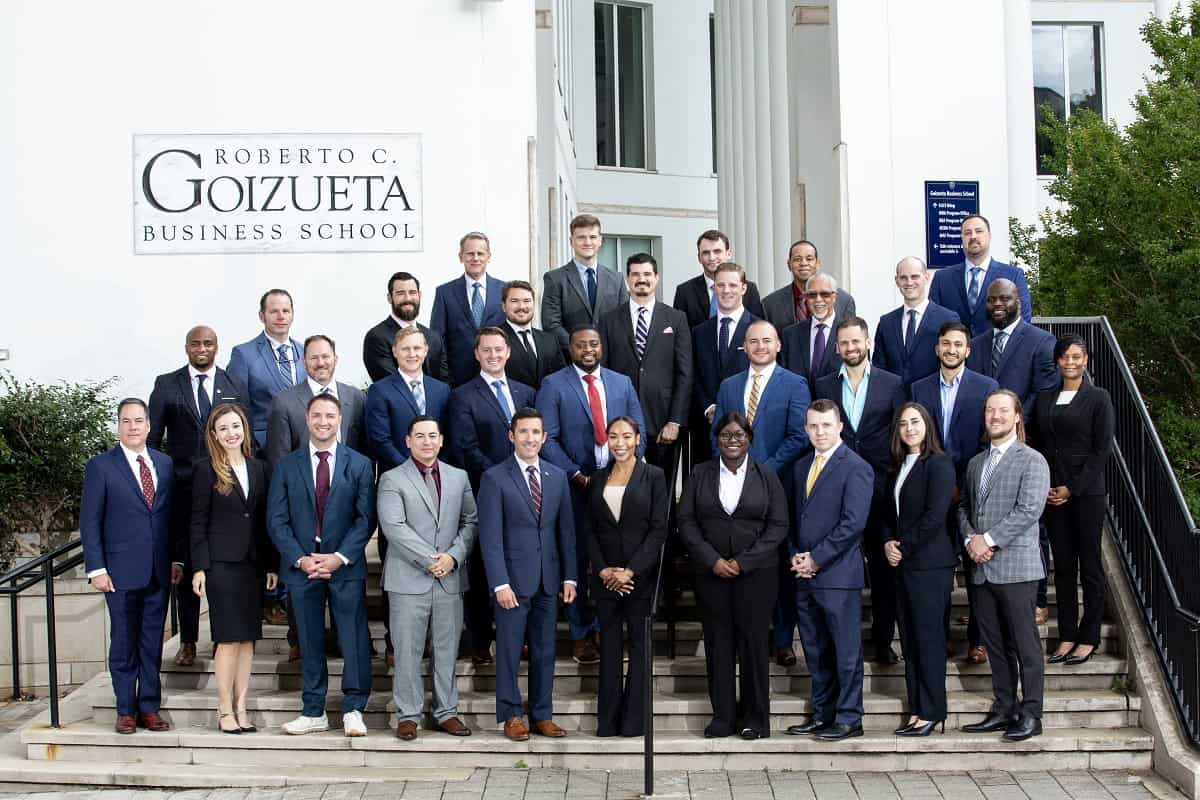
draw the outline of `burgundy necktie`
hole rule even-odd
[[[318,451],[316,454],[319,460],[316,472],[315,488],[317,521],[315,543],[316,552],[320,552],[320,546],[323,523],[323,517],[330,488],[330,470],[328,460],[330,456],[329,451]]]
[[[604,413],[599,393],[595,386],[596,376],[592,375],[585,375],[584,379],[588,385],[587,392],[592,421],[593,433],[595,444],[601,446],[607,442],[607,438]]]
[[[140,481],[144,500],[149,509],[153,508],[155,492],[153,477],[147,464],[143,456],[139,455],[137,459],[139,466]]]
[[[542,493],[537,468],[531,465],[526,467],[530,491],[539,523],[542,509]]]

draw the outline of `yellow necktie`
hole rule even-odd
[[[810,469],[806,483],[806,497],[811,494],[812,489],[823,467],[824,461],[824,457],[820,455],[816,455],[813,463]]]
[[[759,385],[761,373],[754,373],[752,380],[752,386],[747,405],[746,414],[747,418],[752,425],[756,415],[759,398]]]

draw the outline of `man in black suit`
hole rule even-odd
[[[787,264],[792,280],[788,285],[773,292],[763,299],[763,308],[766,319],[772,323],[781,334],[785,328],[811,317],[811,304],[805,294],[807,280],[821,270],[817,248],[811,241],[801,239],[790,246]],[[836,289],[835,314],[839,319],[856,315],[856,306],[854,298],[842,289]]]
[[[392,351],[395,334],[400,328],[415,324],[425,335],[428,351],[423,367],[424,373],[435,379],[446,383],[450,382],[450,372],[444,344],[439,334],[416,321],[420,308],[421,298],[420,281],[408,272],[397,272],[392,275],[388,283],[388,298],[391,309],[390,315],[367,332],[363,345],[363,357],[364,365],[372,381],[378,381],[397,373],[397,367]]]
[[[833,276],[826,273],[818,273],[807,281],[805,295],[811,311],[809,318],[788,328],[781,333],[782,351],[782,362],[787,369],[804,377],[810,386],[814,386],[817,380],[826,375],[836,373],[841,364],[836,345],[836,329],[838,321],[843,318],[838,316],[836,309],[837,284]]]
[[[686,422],[692,382],[692,342],[684,313],[655,300],[659,276],[656,260],[647,253],[637,253],[628,258],[626,281],[630,296],[629,305],[615,309],[604,316],[599,326],[606,366],[629,377],[638,393],[646,424],[642,437],[646,444],[646,461],[661,468],[669,477],[676,457],[681,426]]]
[[[555,334],[533,327],[535,294],[532,285],[522,279],[507,282],[502,290],[501,301],[506,322],[500,327],[509,341],[511,355],[506,367],[506,372],[511,379],[537,390],[545,377],[567,365]]]
[[[569,354],[569,333],[582,324],[596,325],[603,315],[614,308],[624,305],[628,299],[626,288],[619,275],[612,269],[599,264],[597,258],[602,241],[600,220],[592,215],[580,214],[572,219],[569,226],[571,244],[574,254],[572,261],[545,274],[541,317],[545,329],[554,334],[565,357]]]
[[[210,409],[220,402],[246,403],[242,389],[226,372],[215,364],[219,341],[214,330],[205,324],[190,329],[185,338],[186,365],[175,371],[158,376],[149,400],[150,431],[146,441],[151,448],[165,452],[173,461],[176,489],[169,519],[172,585],[185,587],[177,595],[181,643],[174,662],[180,666],[192,666],[195,660],[200,608],[199,598],[190,589],[192,573],[189,542],[190,526],[192,461],[207,454],[204,428]]]
[[[714,287],[717,268],[722,264],[733,260],[733,253],[727,236],[719,230],[706,230],[697,239],[697,257],[703,269],[701,274],[678,285],[672,305],[675,309],[685,312],[690,330],[717,314],[717,302]],[[744,306],[759,319],[763,317],[763,308],[758,289],[754,282],[748,281],[743,301]]]

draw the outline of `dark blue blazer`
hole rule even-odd
[[[543,413],[546,436],[541,456],[567,473],[568,478],[578,472],[589,475],[596,470],[593,426],[588,398],[574,366],[569,365],[545,378],[536,396],[536,407]],[[606,411],[605,425],[618,416],[629,416],[636,420],[641,431],[646,430],[643,416],[637,394],[629,377],[602,367],[598,371],[604,386]],[[636,450],[639,457],[645,452],[645,438]]]
[[[193,461],[208,456],[205,434],[206,419],[202,421],[192,389],[189,369],[186,365],[179,369],[157,377],[149,399],[148,410],[151,426],[147,441],[148,447],[165,452],[173,462],[176,481],[181,485],[190,482]],[[242,389],[225,370],[217,367],[211,388],[212,408],[223,402],[246,404],[246,399]]]
[[[970,328],[973,336],[984,334],[992,328],[987,314],[986,305],[987,290],[993,280],[1003,278],[1012,281],[1017,287],[1021,303],[1022,318],[1028,323],[1032,318],[1032,304],[1024,270],[992,259],[984,276],[974,314],[971,313],[967,297],[966,262],[936,270],[930,287],[929,300],[957,314],[962,322]]]
[[[944,323],[960,321],[957,313],[930,301],[920,320],[913,341],[905,345],[903,329],[907,324],[907,309],[902,306],[882,316],[879,321],[875,338],[872,364],[899,376],[907,390],[917,380],[938,371],[939,364],[935,351],[938,331]]]
[[[863,412],[856,429],[851,423],[848,414],[842,403],[842,374],[836,373],[819,379],[814,388],[814,398],[832,400],[838,405],[843,421],[842,440],[850,449],[870,464],[875,473],[875,490],[881,491],[891,464],[891,446],[892,424],[895,413],[906,400],[906,392],[899,376],[877,367],[872,367]]]
[[[493,390],[477,372],[473,379],[453,390],[448,404],[446,432],[451,446],[451,454],[457,464],[467,472],[473,489],[478,491],[482,473],[506,458],[513,458],[513,447],[509,437],[509,425]],[[508,386],[514,405],[513,412],[535,404],[535,391],[524,384],[508,380]]]
[[[370,459],[340,444],[336,450],[334,466],[323,519],[320,550],[326,553],[340,552],[350,562],[332,573],[331,581],[366,580],[367,570],[364,549],[372,533],[375,496],[373,468]],[[309,580],[306,574],[295,567],[297,560],[315,551],[316,521],[315,488],[308,443],[279,460],[273,472],[267,500],[267,532],[280,555],[280,576],[286,583],[299,584]]]
[[[400,372],[371,385],[367,391],[366,410],[367,439],[373,456],[379,463],[381,473],[397,466],[409,458],[409,451],[405,442],[410,421],[420,413],[406,378]],[[448,385],[427,375],[422,375],[426,414],[439,419],[442,432],[446,430],[445,412],[449,402],[451,390]]]
[[[1015,392],[1021,400],[1026,424],[1031,418],[1038,393],[1058,385],[1060,378],[1053,354],[1057,339],[1052,334],[1025,322],[1021,322],[1014,329],[1006,344],[997,369],[993,372],[991,364],[994,330],[973,338],[970,344],[971,350],[967,360],[968,368],[996,380],[1000,387]]]
[[[718,342],[719,326],[719,317],[711,317],[692,329],[693,365],[695,380],[692,402],[693,413],[699,417],[711,405],[715,404],[720,385],[723,380],[749,368],[749,362],[744,349],[744,342],[746,331],[750,324],[759,319],[744,308],[743,315],[731,334],[729,348],[723,361],[719,356]]]
[[[171,458],[152,448],[146,448],[158,478],[152,509],[146,506],[139,481],[135,478],[121,447],[117,446],[92,458],[86,463],[80,508],[80,536],[83,546],[86,571],[106,569],[116,589],[123,591],[143,589],[148,585],[153,574],[164,591],[169,587],[170,571],[169,517],[173,498],[174,476]]]
[[[815,453],[810,452],[794,465],[792,478],[795,518],[788,545],[792,556],[804,552],[810,552],[820,571],[811,579],[796,579],[797,588],[824,589],[860,589],[864,587],[863,556],[861,542],[872,502],[874,477],[872,467],[843,444],[836,449],[821,471],[808,496],[804,491]]]
[[[785,483],[791,468],[809,443],[805,428],[805,419],[810,400],[808,385],[804,378],[777,365],[765,387],[760,387],[760,397],[753,425],[753,439],[749,455],[753,461],[774,470]],[[712,432],[713,456],[719,456],[716,443],[716,424],[724,413],[731,411],[745,414],[744,398],[749,376],[748,370],[723,380],[718,394]]]
[[[984,406],[987,394],[999,387],[995,380],[969,369],[964,369],[960,377],[960,381],[951,415],[949,436],[942,443],[943,448],[953,461],[960,483],[970,459],[984,448],[982,427]],[[924,406],[935,422],[940,441],[945,421],[945,410],[941,404],[940,372],[914,382],[911,388],[912,400]]]
[[[276,394],[292,386],[283,377],[278,369],[277,356],[273,343],[263,331],[253,340],[234,346],[226,369],[234,382],[245,391],[243,406],[249,416],[257,450],[265,448],[269,405]],[[303,363],[303,348],[300,342],[290,339],[297,385],[308,379]]]
[[[835,372],[840,368],[842,361],[836,349],[836,332],[832,326],[827,335],[825,355],[817,374],[813,374],[811,367],[812,358],[810,338],[812,321],[809,319],[788,327],[780,335],[782,347],[780,361],[787,369],[805,378],[810,386],[815,386],[816,379]],[[835,316],[834,327],[838,321]]]
[[[461,276],[437,287],[431,315],[430,328],[439,334],[446,348],[452,385],[456,387],[465,383],[478,373],[478,365],[474,356],[475,337],[478,330],[471,311],[465,277]],[[501,307],[501,298],[504,282],[485,274],[485,294],[483,326],[499,326],[506,320]]]
[[[564,581],[581,579],[576,574],[575,527],[567,474],[543,458],[539,460],[543,501],[539,519],[521,467],[514,456],[485,471],[481,480],[478,500],[479,522],[479,539],[489,590],[507,583],[520,600],[528,599],[539,589],[552,596],[559,592]]]

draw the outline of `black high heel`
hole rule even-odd
[[[1054,653],[1048,657],[1046,663],[1049,664],[1054,664],[1063,663],[1067,661],[1074,649],[1075,645],[1073,643],[1072,647],[1061,653]]]
[[[1066,665],[1071,666],[1081,665],[1088,662],[1095,653],[1097,648],[1093,647],[1091,651],[1086,656],[1081,656],[1071,655],[1065,659],[1063,663]]]
[[[894,730],[894,735],[902,735],[904,731],[911,729],[915,723],[913,722],[906,722]]]
[[[941,730],[940,732],[944,734],[945,720],[940,721],[933,721],[927,722],[922,725],[914,725],[902,731],[898,731],[896,735],[910,737],[924,737],[928,736],[933,732],[934,728],[940,726]]]

